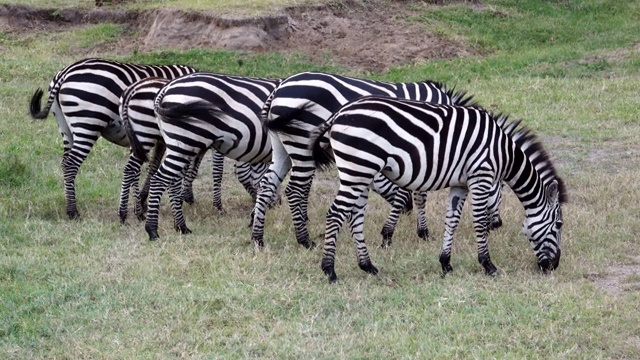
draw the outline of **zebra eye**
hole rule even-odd
[[[556,221],[556,225],[557,229],[561,229],[563,224],[563,222],[562,221],[558,221],[557,223]]]

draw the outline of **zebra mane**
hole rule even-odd
[[[442,82],[427,79],[423,82],[429,85],[442,90],[448,97],[452,99],[452,105],[469,107],[473,107],[482,109],[481,105],[474,100],[473,95],[468,95],[467,91],[456,91],[455,86],[447,89],[447,86]]]
[[[548,179],[555,179],[558,184],[559,199],[560,203],[566,203],[568,200],[568,194],[564,183],[557,173],[549,155],[538,138],[532,130],[522,124],[521,120],[508,121],[509,115],[501,113],[495,114],[489,113],[496,122],[499,127],[513,140],[517,147],[521,149],[534,166],[538,172],[542,176]]]

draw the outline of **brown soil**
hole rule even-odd
[[[411,10],[406,1],[389,2],[378,0],[361,1],[339,0],[327,5],[285,8],[274,15],[246,18],[218,17],[210,13],[200,12],[187,12],[176,9],[161,9],[138,12],[99,8],[87,10],[70,9],[66,10],[36,9],[20,5],[0,5],[0,30],[8,32],[59,31],[71,27],[103,22],[127,24],[128,34],[139,34],[135,38],[124,39],[118,47],[122,52],[173,49],[183,50],[195,48],[229,49],[253,52],[278,51],[303,53],[323,61],[328,55],[339,64],[352,68],[368,71],[381,71],[397,65],[419,62],[426,59],[445,58],[477,54],[475,50],[464,45],[431,33],[424,27],[408,20],[415,10]],[[476,2],[466,2],[477,11],[485,11],[484,7]],[[414,7],[425,6],[424,2],[415,2]]]
[[[640,291],[640,258],[636,258],[634,263],[617,265],[608,267],[605,273],[591,273],[585,274],[585,277],[593,282],[596,287],[604,291],[614,294],[620,294],[631,291]]]

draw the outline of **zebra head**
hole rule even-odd
[[[531,244],[538,259],[538,265],[541,270],[545,272],[555,270],[559,265],[561,254],[561,229],[563,223],[561,205],[564,201],[564,197],[559,187],[559,182],[555,179],[546,185],[542,185],[543,191],[542,205],[535,214],[528,214],[525,219],[523,225],[523,230]]]

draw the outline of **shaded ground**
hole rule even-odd
[[[99,8],[88,10],[74,10],[36,9],[20,5],[0,5],[0,30],[12,32],[39,31],[57,31],[71,27],[94,23],[106,22],[126,24],[129,34],[140,34],[139,36],[122,42],[121,51],[148,51],[166,49],[218,48],[256,52],[273,51],[289,51],[309,54],[311,58],[325,59],[328,55],[338,63],[351,68],[373,71],[379,71],[402,64],[437,58],[446,58],[477,54],[474,49],[428,32],[424,27],[407,19],[414,13],[404,2],[384,2],[377,0],[358,2],[351,0],[341,0],[328,5],[293,7],[284,9],[277,14],[266,16],[247,18],[218,17],[209,13],[199,12],[187,12],[176,9],[162,9],[137,12]],[[482,5],[471,3],[475,10],[482,11]]]

